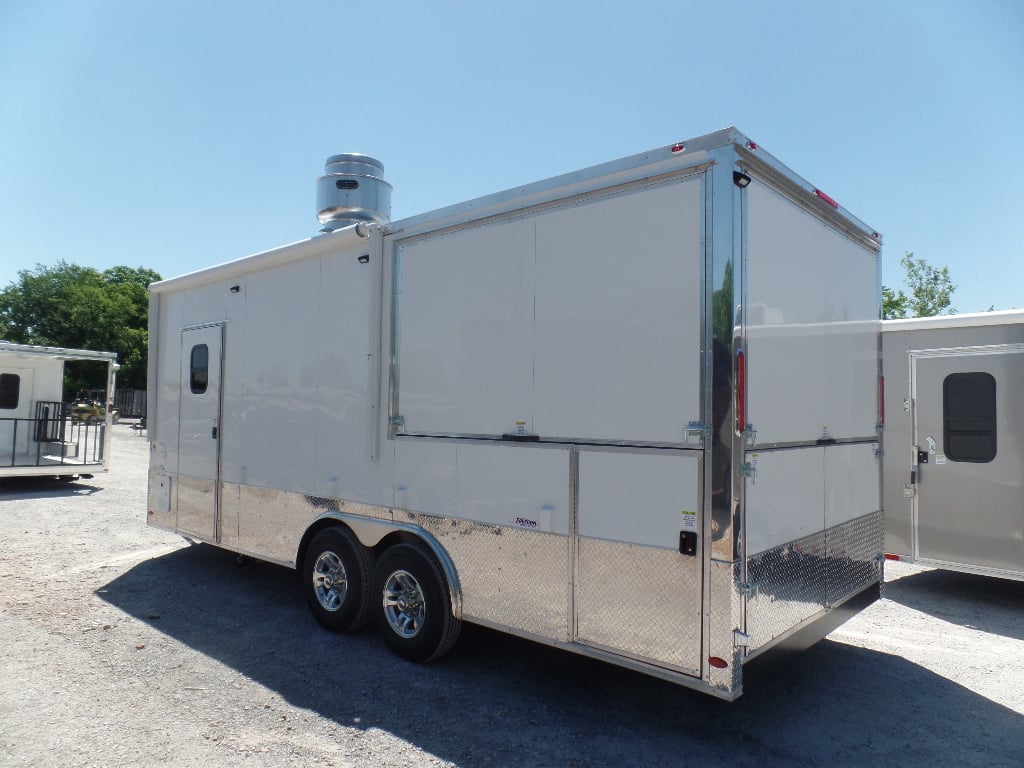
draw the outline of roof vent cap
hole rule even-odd
[[[389,223],[392,185],[383,179],[383,164],[373,157],[356,153],[347,153],[330,156],[325,162],[325,174],[317,180],[317,217],[322,227],[321,232],[332,232],[338,229],[362,222]]]

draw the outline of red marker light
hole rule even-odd
[[[683,152],[686,148],[684,143],[676,143],[671,148],[671,153],[676,154]]]
[[[720,657],[709,657],[708,662],[710,666],[719,669],[723,669],[728,667],[728,662]]]
[[[879,413],[879,424],[884,426],[885,422],[885,381],[884,376],[880,376],[879,379],[879,394],[878,392],[879,403],[878,407]]]
[[[746,147],[751,150],[755,151],[759,148],[757,144],[753,141],[749,141],[746,143]]]
[[[745,405],[746,407],[745,392],[745,381],[746,377],[745,366],[745,357],[742,350],[737,352],[736,357],[736,430],[737,434],[742,435],[746,426]]]
[[[814,192],[815,195],[834,208],[838,209],[839,205],[833,198],[819,189],[815,189]]]
[[[887,560],[895,561],[899,561],[900,559],[899,555],[891,554],[887,553],[883,556]]]

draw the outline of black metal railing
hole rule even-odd
[[[66,420],[68,416],[66,404],[58,401],[40,401],[36,404],[34,438],[35,442],[64,442]]]
[[[106,449],[106,425],[104,421],[94,420],[78,420],[70,417],[68,404],[50,401],[37,404],[36,418],[0,418],[0,467],[89,466],[103,463]]]

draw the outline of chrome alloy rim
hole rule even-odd
[[[425,604],[423,592],[418,582],[413,575],[404,570],[397,570],[388,577],[384,587],[383,604],[386,620],[393,631],[402,638],[414,638],[422,628],[425,617]]]
[[[343,604],[347,595],[348,583],[347,573],[341,560],[334,552],[326,551],[319,555],[314,565],[312,577],[314,592],[319,603],[325,610],[332,612],[337,611]]]

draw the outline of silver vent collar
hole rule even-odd
[[[386,225],[390,220],[390,204],[392,185],[383,179],[383,164],[373,157],[355,153],[348,153],[330,156],[325,163],[325,174],[317,180],[317,217],[322,227],[321,232],[329,232],[361,222],[373,222]]]

